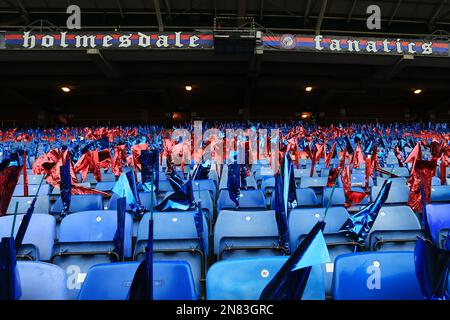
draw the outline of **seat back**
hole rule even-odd
[[[309,188],[300,189],[296,189],[297,202],[298,206],[317,206],[318,204],[318,200],[316,195],[313,189]]]
[[[399,177],[395,178],[390,178],[392,183],[391,186],[391,191],[393,187],[397,187],[398,186],[402,187],[407,185],[407,181],[405,177]],[[377,176],[377,186],[382,186],[383,184],[388,178],[384,177]]]
[[[302,177],[300,183],[300,188],[321,188],[326,186],[328,179],[328,177],[311,177],[307,176],[309,177]]]
[[[81,195],[72,195],[69,209],[69,213],[85,211],[99,210],[103,210],[103,204],[102,195],[98,194],[85,194]],[[62,213],[63,207],[62,199],[59,197],[51,211],[54,214]]]
[[[450,202],[450,186],[448,185],[442,185],[438,186],[432,186],[431,188],[430,201],[433,202]]]
[[[266,209],[266,204],[264,195],[261,190],[241,190],[239,200],[239,208],[243,210],[262,210]],[[217,202],[217,212],[225,209],[235,209],[235,203],[230,199],[229,195],[228,190],[224,189],[219,192],[219,196]]]
[[[23,240],[23,245],[32,244],[38,249],[38,257],[33,257],[38,260],[42,260],[46,261],[50,260],[56,235],[56,222],[53,216],[46,214],[33,214]],[[14,218],[14,215],[9,215],[0,218],[0,238],[5,237],[9,237]],[[14,234],[16,235],[24,217],[24,215],[17,215]],[[17,254],[24,254],[24,252],[17,248]]]
[[[39,188],[39,185],[32,184],[28,184],[28,196],[34,196],[38,193],[38,196],[45,196],[49,195],[50,191],[50,185],[48,184],[42,184]],[[17,184],[15,188],[13,193],[13,197],[23,197],[25,192],[24,187],[24,185],[21,185]]]
[[[22,293],[20,300],[64,300],[68,299],[68,293],[66,283],[66,275],[63,269],[55,265],[41,262],[17,261],[17,268],[20,280],[21,291]]]
[[[398,185],[391,185],[391,187],[387,198],[385,202],[385,204],[405,204],[408,202],[409,194],[410,190],[406,184],[402,185],[400,184],[396,184]],[[372,201],[374,201],[378,195],[382,187],[382,185],[377,185],[379,186],[373,186],[371,191],[371,195]],[[398,179],[392,179],[393,181],[401,178],[396,178]]]
[[[277,242],[278,236],[278,230],[274,211],[225,211],[220,211],[214,229],[214,253],[219,256],[226,246],[255,246],[253,245],[268,246],[272,245]],[[244,255],[248,255],[248,252],[240,251]]]
[[[18,203],[17,214],[25,214],[28,210],[34,198],[35,197],[12,197],[11,199],[6,214],[14,214],[15,210],[16,203]],[[38,196],[36,199],[34,213],[41,213],[48,214],[50,210],[50,202],[48,196]]]
[[[226,260],[218,262],[211,266],[208,272],[206,281],[207,289],[207,300],[258,300],[263,290],[276,274],[287,260],[289,257],[262,257],[260,258]],[[323,272],[321,266],[313,266],[303,295],[303,300],[323,300],[325,297],[325,289]]]
[[[346,203],[346,199],[345,195],[344,190],[343,188],[335,188],[333,193],[332,188],[327,187],[323,189],[322,206],[327,207],[329,201],[331,202],[330,206],[342,206]],[[369,202],[368,198],[367,197],[362,200],[358,206],[368,204]],[[358,191],[363,192],[362,188],[354,187],[351,189],[354,191]],[[331,197],[332,192],[333,196]]]
[[[438,235],[442,229],[450,229],[450,204],[430,204],[426,206],[427,213],[427,217],[428,223],[433,240],[436,244],[438,239]]]
[[[111,192],[115,184],[115,181],[104,181],[97,183],[95,187],[96,190],[107,192]]]
[[[120,263],[101,264],[93,266],[89,271],[80,291],[78,298],[80,300],[124,300],[128,299],[130,287],[140,262],[124,262]],[[153,261],[153,298],[156,300],[194,300],[199,299],[195,290],[194,281],[189,264],[183,261]]]
[[[307,235],[316,224],[318,222],[322,220],[326,209],[324,208],[304,208],[299,209],[293,209],[290,213],[288,219],[288,224],[291,250],[295,250],[299,243],[299,238],[304,235]],[[347,210],[343,207],[329,207],[325,220],[326,224],[325,225],[324,234],[331,233],[337,233],[342,226],[350,216]]]
[[[142,205],[148,210],[150,210],[151,204],[151,194],[153,194],[153,205],[155,206],[157,205],[157,201],[156,194],[151,192],[145,192],[141,191],[140,193],[139,191],[139,198],[141,202]],[[115,193],[111,193],[111,197],[107,207],[109,211],[110,210],[116,210],[117,208],[117,200],[121,197]],[[129,204],[128,205],[127,203],[126,208],[127,211],[131,211]]]
[[[414,252],[387,252],[379,252],[355,253],[338,256],[335,261],[332,289],[332,296],[336,300],[422,300],[423,298],[416,276],[414,260]]]
[[[204,180],[194,180],[192,181],[192,185],[194,192],[194,193],[202,190],[206,190],[210,192],[214,200],[216,197],[216,185],[213,179],[206,179]]]

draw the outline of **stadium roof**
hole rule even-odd
[[[75,121],[100,122],[112,119],[147,120],[163,117],[174,111],[187,112],[206,119],[251,117],[265,119],[291,118],[304,111],[313,112],[316,117],[331,120],[344,118],[364,120],[382,118],[389,120],[450,120],[450,99],[448,95],[450,84],[450,57],[415,57],[411,61],[402,55],[369,55],[266,51],[257,57],[241,54],[218,54],[213,51],[103,50],[101,57],[86,54],[86,50],[0,50],[0,87],[3,125],[8,125],[8,119],[16,119],[36,123],[36,118],[60,114],[73,114]],[[261,0],[257,1],[165,0],[90,0],[78,1],[44,0],[0,0],[0,30],[15,31],[45,28],[65,30],[67,5],[74,4],[81,6],[83,30],[118,31],[164,31],[211,30],[215,16],[253,16],[258,27],[276,33],[316,34],[354,35],[359,36],[426,37],[433,33],[445,39],[450,26],[450,5],[445,1],[431,0],[375,1],[381,8],[383,20],[381,32],[368,31],[365,25],[366,7],[374,2],[361,0],[295,1]],[[68,95],[61,91],[63,85],[73,89]],[[184,88],[192,84],[193,90],[187,93]],[[305,86],[313,86],[312,92],[305,92]],[[414,89],[422,89],[422,94],[413,94]],[[159,4],[159,10],[155,10],[155,4]]]

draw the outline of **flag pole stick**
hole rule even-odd
[[[18,200],[15,204],[15,208],[14,213],[13,222],[11,232],[10,238],[14,237],[14,232],[16,220],[18,208],[19,203]]]

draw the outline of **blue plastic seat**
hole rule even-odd
[[[258,300],[263,290],[279,270],[289,257],[262,257],[260,258],[238,259],[232,259],[218,262],[212,265],[208,272],[206,281],[207,287],[207,300]],[[325,290],[323,272],[321,266],[313,266],[303,295],[302,300],[325,300]]]
[[[294,176],[296,179],[300,179],[306,177],[310,177],[310,168],[304,169],[298,169],[294,168]],[[314,170],[313,177],[317,177],[317,172],[315,171]]]
[[[403,185],[391,185],[390,191],[388,196],[385,202],[385,204],[406,204],[408,201],[410,191],[409,187],[405,184]],[[373,186],[371,191],[371,195],[372,201],[374,201],[378,195],[382,187],[382,185],[377,185],[379,186]]]
[[[228,178],[228,172],[225,165],[224,169],[224,173],[223,171],[222,174],[219,185],[219,190],[223,190],[228,188],[227,184]],[[252,175],[246,177],[246,184],[248,189],[257,189],[257,183],[255,179]]]
[[[202,288],[200,284],[205,277],[206,269],[205,265],[206,261],[206,254],[208,251],[208,227],[206,219],[203,219],[203,242],[205,246],[204,251],[201,250],[200,243],[197,233],[193,211],[176,211],[172,212],[154,212],[154,252],[155,260],[183,260],[188,262],[191,267],[198,295],[200,296]],[[138,228],[137,237],[134,253],[134,260],[141,261],[144,257],[145,249],[147,245],[149,220],[150,218],[150,212],[143,216]]]
[[[84,211],[103,210],[103,206],[102,195],[98,194],[87,194],[83,195],[71,195],[71,201],[69,209],[69,213]],[[61,213],[63,209],[62,199],[59,197],[51,211],[51,213],[56,214]]]
[[[53,216],[46,214],[33,214],[24,237],[21,248],[16,248],[16,251],[18,258],[26,260],[41,260],[46,261],[50,260],[52,254],[53,246],[56,236],[56,222]],[[13,214],[8,216],[0,217],[0,238],[5,237],[9,237],[10,235],[14,218]],[[17,215],[15,225],[15,236],[24,217],[22,213],[21,215]]]
[[[395,252],[377,252],[357,253],[342,255],[336,258],[334,269],[332,292],[334,300],[422,300],[423,298],[416,276],[413,252]]]
[[[93,266],[89,271],[80,291],[78,298],[80,300],[124,300],[128,299],[130,287],[136,271],[140,262],[125,262],[119,263],[100,264]],[[154,300],[194,300],[198,299],[190,266],[189,264],[183,261],[153,261],[153,283],[154,287],[153,291],[153,295]]]
[[[409,177],[410,175],[410,173],[407,167],[399,167],[398,165],[390,168],[381,168],[389,172],[391,172],[396,175],[400,177]]]
[[[331,199],[332,188],[327,187],[323,189],[322,205],[323,207],[327,207],[329,201],[331,202],[330,206],[342,206],[346,203],[346,199],[344,191],[344,190],[345,189],[336,187],[333,193],[333,197]],[[366,197],[357,205],[354,207],[360,207],[369,203],[368,197]],[[363,188],[353,187],[352,190],[355,191],[364,192]]]
[[[210,192],[212,199],[215,199],[216,197],[216,185],[213,179],[207,179],[205,180],[193,180],[192,183],[194,193],[199,191],[206,190]]]
[[[28,187],[28,196],[35,196],[39,190],[38,196],[45,196],[49,195],[50,191],[50,185],[46,184],[42,184],[39,189],[39,185],[33,185],[29,184]],[[24,185],[19,185],[18,183],[15,188],[13,194],[14,197],[23,197],[24,195]]]
[[[51,196],[55,196],[55,197],[60,195],[61,193],[60,189],[58,187],[54,187],[50,193]],[[79,183],[80,186],[88,188],[91,188],[91,183],[87,182],[83,182],[85,183]]]
[[[392,181],[391,188],[394,187],[401,186],[399,187],[407,186],[407,181],[405,177],[399,177],[395,178],[391,178],[391,183]],[[383,177],[377,176],[376,182],[377,180],[377,186],[382,186],[385,181],[385,180],[389,179],[387,177]]]
[[[266,194],[271,194],[275,187],[275,177],[267,177],[261,181],[261,186],[260,188],[266,196]]]
[[[147,209],[145,210],[150,210],[151,204],[151,194],[153,194],[153,206],[157,206],[158,202],[157,201],[156,194],[151,192],[139,192],[139,198],[141,202],[141,204]],[[107,209],[110,210],[116,210],[117,208],[117,200],[121,197],[115,193],[111,193],[111,198],[108,204]],[[131,210],[130,206],[127,204],[126,208],[127,212]]]
[[[241,190],[240,193],[239,204],[239,208],[243,210],[262,210],[266,209],[266,203],[264,195],[261,190]],[[219,196],[217,202],[217,212],[225,209],[235,209],[235,203],[230,199],[229,195],[228,190],[224,189],[219,192]]]
[[[21,295],[20,300],[64,300],[68,299],[68,292],[66,284],[66,275],[63,269],[55,265],[41,262],[17,261],[17,266],[22,294]]]
[[[350,179],[351,187],[358,187],[365,188],[365,174],[364,174],[355,173],[351,175],[351,181]],[[338,178],[338,186],[342,188],[343,186],[342,180],[340,176]],[[374,185],[373,180],[370,176],[369,178],[369,187],[371,187]]]
[[[15,210],[16,203],[18,203],[17,214],[25,214],[29,208],[34,198],[35,197],[12,197],[11,199],[6,214],[14,214]],[[49,196],[38,196],[36,199],[34,213],[41,214],[48,214],[50,210],[50,203]]]
[[[434,243],[438,243],[438,235],[442,229],[450,229],[450,204],[446,203],[447,204],[431,204],[427,205],[427,217],[430,230]]]
[[[431,202],[450,202],[450,186],[448,185],[440,185],[438,186],[433,186],[431,187],[431,191],[430,198]]]
[[[217,256],[219,260],[230,258],[236,258],[275,255],[283,254],[284,251],[278,246],[279,235],[274,211],[230,211],[224,210],[219,213],[214,229],[214,252]]]
[[[297,202],[298,206],[302,207],[303,206],[317,206],[319,203],[316,195],[313,189],[309,188],[303,188],[305,189],[299,188],[301,189],[296,189]]]
[[[117,213],[114,211],[86,211],[71,214],[65,217],[60,224],[60,229],[59,240],[54,246],[54,250],[51,262],[62,267],[65,271],[68,277],[68,283],[69,295],[71,299],[76,298],[83,282],[87,272],[91,266],[101,263],[107,263],[120,260],[114,249],[113,239],[117,228]],[[131,249],[132,221],[131,216],[127,214],[125,221],[124,246],[124,257],[131,257]]]
[[[422,234],[421,226],[417,217],[410,207],[406,206],[383,206],[380,211],[369,233],[368,240],[366,243],[366,247],[371,250],[394,251],[409,251],[414,249],[417,236]]]
[[[214,217],[214,215],[213,202],[211,198],[208,190],[203,190],[199,192],[198,191],[194,191],[194,195],[195,201],[197,201],[201,200],[202,209],[203,211],[206,215],[208,219],[208,221],[212,222]]]
[[[300,188],[322,188],[326,186],[327,185],[328,177],[311,177],[307,176],[309,177],[302,177],[300,183]]]
[[[114,173],[106,173],[102,172],[101,174],[102,180],[102,182],[114,182],[116,181],[116,177]]]
[[[45,175],[37,175],[29,174],[28,177],[28,181],[29,185],[39,185],[41,182],[44,176]],[[19,177],[18,183],[16,184],[23,185],[24,181],[24,178],[22,173]],[[43,185],[48,183],[46,181],[44,178],[44,180],[42,183]]]
[[[114,187],[115,183],[115,181],[101,181],[103,182],[98,182],[95,187],[95,189],[100,191],[107,192],[111,192]]]
[[[355,244],[350,240],[346,238],[343,234],[339,233],[339,230],[346,221],[350,217],[348,212],[344,207],[340,206],[341,207],[329,207],[325,220],[324,238],[325,238],[330,256],[331,262],[324,266],[325,282],[326,292],[328,296],[331,292],[331,284],[333,272],[332,269],[333,262],[336,257],[342,254],[354,252]],[[325,208],[310,208],[308,209],[293,209],[290,213],[288,219],[288,223],[291,251],[295,250],[302,241],[304,240],[316,223],[324,219]]]
[[[439,186],[441,185],[441,181],[439,177],[434,176],[433,178],[432,176],[432,186]]]

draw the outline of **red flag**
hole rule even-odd
[[[415,163],[415,169],[408,180],[408,184],[410,191],[408,202],[408,206],[410,206],[412,210],[419,213],[422,212],[422,207],[421,182],[422,182],[424,190],[426,203],[430,203],[430,198],[432,179],[435,173],[437,163],[434,161],[417,160]]]
[[[343,185],[345,197],[346,197],[346,202],[345,207],[349,207],[353,204],[359,204],[367,195],[366,193],[354,191],[351,190],[351,186],[350,163],[345,169],[341,171],[341,177]]]
[[[332,146],[330,151],[326,157],[326,168],[329,168],[331,160],[334,154],[336,145],[336,142],[334,142]]]
[[[122,165],[126,160],[126,146],[124,145],[119,145],[114,148],[114,156],[112,160],[112,171],[116,177],[120,176],[122,172]],[[159,154],[162,155],[162,154],[163,153]]]
[[[407,158],[404,162],[407,163],[413,163],[411,171],[411,175],[414,172],[417,159],[418,160],[422,160],[422,153],[421,146],[421,142],[418,142],[411,152]]]
[[[6,214],[8,207],[14,191],[14,189],[17,184],[20,175],[21,167],[15,166],[8,166],[0,170],[0,217]]]
[[[399,166],[401,167],[405,167],[404,166],[401,153],[400,154],[400,150],[398,146],[397,145],[394,149],[394,152],[397,158]]]

